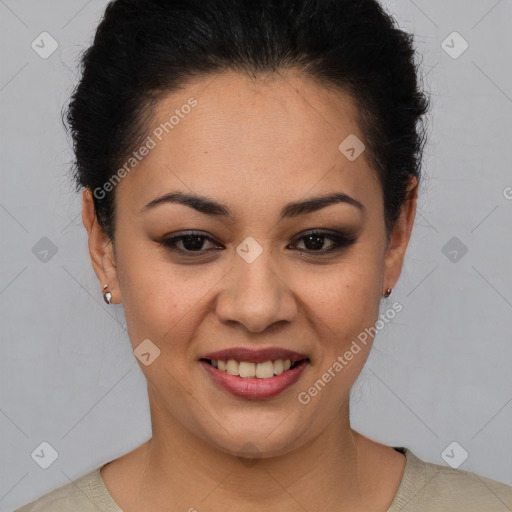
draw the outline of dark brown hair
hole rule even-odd
[[[109,3],[96,32],[93,43],[81,56],[82,76],[74,91],[67,110],[67,121],[73,138],[75,157],[74,177],[77,189],[88,187],[93,191],[104,185],[146,135],[152,107],[158,99],[186,84],[187,79],[233,69],[250,74],[296,68],[313,78],[350,94],[356,102],[369,159],[378,174],[383,192],[386,228],[389,233],[406,198],[406,188],[411,174],[419,179],[426,130],[422,118],[429,108],[429,97],[420,89],[412,35],[399,29],[394,19],[374,0],[116,0]],[[99,224],[110,238],[114,240],[114,189],[100,197],[93,195]]]

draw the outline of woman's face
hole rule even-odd
[[[382,293],[398,279],[414,216],[415,197],[407,204],[387,247],[382,192],[375,170],[370,167],[360,143],[364,138],[357,124],[355,108],[347,96],[326,89],[307,78],[289,72],[255,80],[231,71],[192,83],[159,103],[143,150],[137,152],[137,163],[116,186],[115,256],[92,218],[90,197],[84,199],[84,220],[89,230],[93,264],[102,284],[107,282],[115,303],[123,302],[132,347],[140,357],[138,362],[148,382],[154,432],[160,425],[175,424],[225,452],[237,454],[251,446],[262,456],[283,454],[313,439],[337,418],[347,417],[349,391],[361,370],[370,349],[371,337],[349,361],[343,357],[361,333],[377,321]],[[227,351],[218,358],[238,360],[248,364],[227,363],[229,373],[258,371],[258,376],[250,378],[231,375],[203,360],[217,351]],[[171,193],[198,196],[220,206],[155,200]],[[337,193],[341,199],[322,206],[314,202],[301,208],[296,204]],[[331,376],[316,393],[307,391],[327,372]],[[192,231],[201,233],[166,245],[161,242]],[[279,360],[306,359],[290,371]]]

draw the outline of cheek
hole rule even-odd
[[[154,340],[162,348],[164,340],[170,340],[174,350],[179,351],[179,340],[186,338],[191,325],[197,320],[196,315],[203,311],[208,301],[208,294],[222,278],[226,270],[214,265],[200,269],[196,266],[171,264],[165,256],[165,251],[155,248],[139,252],[133,245],[120,243],[117,269],[128,331],[134,347],[144,339],[148,338]]]
[[[372,254],[368,253],[366,258],[362,251],[354,252],[352,256],[338,265],[330,267],[325,273],[302,272],[300,280],[301,294],[314,315],[324,323],[326,327],[330,328],[331,336],[339,335],[341,343],[354,336],[370,324],[374,323],[378,315],[381,292],[381,279],[382,269],[381,265]]]
[[[312,325],[318,350],[311,380],[301,391],[298,402],[308,404],[309,412],[313,418],[311,428],[321,428],[326,422],[331,421],[335,413],[348,402],[350,390],[360,374],[370,352],[372,339],[365,330],[373,326],[378,318],[381,292],[380,277],[382,269],[375,255],[375,251],[368,251],[366,256],[359,250],[356,257],[348,258],[334,270],[321,277],[303,273],[308,277],[302,278],[304,295],[307,299],[307,304]]]

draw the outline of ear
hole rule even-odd
[[[399,217],[389,237],[385,258],[385,264],[383,288],[393,288],[398,280],[401,273],[404,258],[411,234],[416,213],[418,193],[418,182],[416,178],[411,175],[408,186],[406,200],[401,209]]]
[[[118,279],[113,243],[98,223],[91,191],[89,188],[85,188],[82,195],[82,220],[88,234],[88,244],[91,261],[95,272],[99,280],[102,292],[105,284],[108,284],[108,291],[112,293],[112,303],[122,303]]]

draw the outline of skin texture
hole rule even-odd
[[[162,351],[148,367],[137,361],[147,380],[153,432],[151,440],[104,467],[101,473],[108,490],[125,512],[140,510],[189,510],[192,506],[201,511],[309,510],[386,511],[396,492],[406,463],[403,455],[352,430],[349,421],[349,393],[368,356],[372,340],[306,406],[298,402],[297,394],[308,389],[349,347],[361,331],[377,322],[382,294],[398,280],[413,224],[417,198],[417,181],[411,177],[409,198],[389,239],[385,234],[382,189],[364,154],[350,162],[337,147],[351,133],[364,140],[357,123],[357,112],[350,96],[326,88],[299,73],[290,71],[252,78],[232,71],[200,79],[165,97],[154,110],[151,131],[193,96],[198,103],[116,187],[115,244],[111,243],[97,224],[90,190],[83,193],[83,221],[88,233],[90,256],[101,287],[107,283],[115,304],[123,303],[132,349],[148,338]],[[298,381],[278,396],[263,400],[238,399],[216,385],[197,360],[210,351],[239,347],[281,347],[305,353],[311,359]],[[141,210],[148,202],[170,191],[195,192],[224,204],[232,210],[234,218],[218,218],[202,214],[184,205],[162,204],[142,214]],[[364,212],[349,204],[339,203],[306,215],[280,220],[279,211],[287,203],[337,191],[349,195],[364,204]],[[357,237],[354,244],[324,256],[314,255],[315,247],[297,238],[312,229],[350,231]],[[182,256],[158,243],[163,237],[197,229],[212,238],[202,246],[224,248],[201,256]],[[249,264],[235,252],[238,245],[250,235],[264,250],[256,260]],[[325,237],[322,249],[331,247],[332,241]]]

